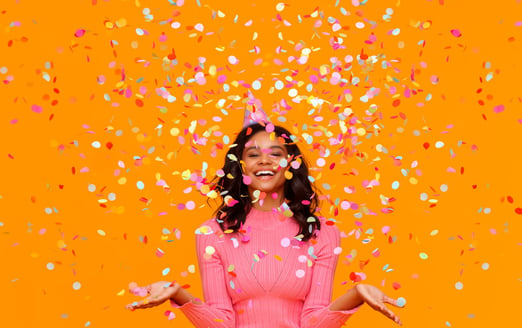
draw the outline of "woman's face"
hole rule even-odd
[[[244,175],[243,180],[248,186],[250,196],[256,190],[264,192],[269,196],[274,197],[276,192],[280,197],[284,192],[285,174],[286,168],[280,167],[280,160],[288,158],[288,153],[284,144],[279,141],[277,137],[273,134],[273,139],[270,138],[270,134],[264,131],[261,131],[252,136],[246,144],[242,155],[243,173]]]

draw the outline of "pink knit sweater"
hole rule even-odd
[[[205,222],[196,232],[197,252],[205,299],[205,304],[199,305],[189,302],[179,308],[197,328],[217,327],[258,328],[340,327],[358,308],[347,311],[329,311],[332,291],[332,285],[337,259],[334,249],[339,246],[339,232],[336,227],[322,224],[319,236],[315,240],[304,243],[297,241],[294,237],[298,232],[298,224],[291,218],[286,218],[281,213],[265,212],[253,209],[248,214],[244,227],[245,233],[223,233],[214,219]]]

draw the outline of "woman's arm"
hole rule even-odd
[[[233,309],[231,300],[226,289],[225,273],[219,253],[218,241],[219,237],[214,233],[196,234],[196,247],[199,265],[205,298],[205,302],[203,302],[192,295],[177,283],[161,281],[143,287],[139,287],[134,283],[130,283],[129,288],[134,295],[145,297],[142,301],[131,303],[126,307],[132,310],[148,308],[160,305],[169,299],[172,306],[179,308],[194,325],[195,327],[204,328],[231,328],[235,327],[235,313]],[[213,229],[219,229],[218,224],[212,226]]]
[[[346,307],[338,307],[330,309],[333,286],[334,275],[338,258],[334,251],[340,244],[340,234],[338,229],[334,226],[328,226],[323,221],[320,233],[314,246],[313,244],[315,259],[312,274],[312,280],[309,292],[305,300],[301,317],[301,327],[306,328],[341,328],[351,315],[357,311],[359,305],[356,299],[349,298],[350,304],[346,301]],[[340,310],[333,310],[338,308]]]
[[[338,229],[334,226],[323,225],[315,246],[314,244],[315,254],[317,257],[314,263],[311,287],[304,304],[301,322],[301,326],[305,328],[311,327],[318,328],[340,328],[348,319],[362,304],[367,303],[373,308],[400,324],[400,319],[383,304],[388,303],[397,306],[397,302],[383,294],[379,289],[370,285],[359,284],[349,290],[344,294],[331,303],[334,275],[337,262],[337,256],[334,252],[335,248],[340,245],[340,238]]]

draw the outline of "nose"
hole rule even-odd
[[[271,163],[271,158],[270,160],[269,154],[265,153],[262,153],[260,157],[259,155],[259,163],[262,164],[267,164]]]

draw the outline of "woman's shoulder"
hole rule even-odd
[[[195,234],[198,235],[219,235],[223,233],[219,224],[215,218],[212,218],[204,222],[195,230]]]
[[[331,242],[336,242],[339,240],[340,236],[340,232],[334,221],[323,218],[319,218],[320,222],[320,228],[316,233],[316,238],[318,242],[328,243]]]

